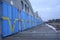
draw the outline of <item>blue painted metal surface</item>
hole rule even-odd
[[[17,19],[18,19],[18,10],[15,7],[11,6],[10,4],[2,3],[2,15],[4,17],[2,21],[2,35],[4,38],[5,36],[11,35],[11,34],[16,33],[19,31],[19,24]],[[13,30],[14,30],[14,31]],[[13,31],[13,32],[12,31]]]
[[[28,29],[30,27],[29,24],[29,19],[28,18],[29,14],[28,13],[24,13],[26,14],[26,23],[25,21],[26,25],[26,29]]]
[[[10,27],[7,20],[2,20],[2,36],[6,36],[11,34],[11,32]],[[8,4],[7,6],[4,2],[2,5],[3,10],[2,8],[2,15],[5,17],[9,16],[8,15],[8,9],[7,11],[8,7]]]
[[[29,28],[33,27],[31,25],[31,17],[32,16],[28,15],[29,22],[29,26],[28,24]]]
[[[18,21],[17,21],[14,27],[14,31],[15,33],[19,32],[19,27],[18,23],[19,25]]]
[[[11,5],[7,4],[4,5],[7,5],[7,10],[8,14],[7,15],[10,19],[11,21],[12,17],[12,9]]]
[[[35,27],[35,18],[33,16],[33,27]]]
[[[8,12],[7,14],[7,8],[8,6],[4,3],[2,3],[2,16],[7,17]]]
[[[3,2],[2,5],[2,16],[7,18],[3,18],[2,23],[2,36],[4,37],[15,33],[19,32],[19,27],[18,14],[18,9],[16,7],[12,6],[9,4]],[[22,21],[20,25],[21,25],[21,29],[22,31],[26,29],[31,28],[40,24],[43,23],[42,20],[40,20],[30,15],[28,14],[30,13],[27,13],[21,10],[20,15],[20,20]]]
[[[10,29],[10,27],[8,23],[8,21],[4,20],[2,22],[2,36],[4,37],[11,34],[12,32]]]
[[[34,17],[32,15],[32,27],[34,27]]]
[[[21,26],[23,31],[24,30],[27,28],[26,22],[27,16],[25,12],[23,11],[21,11],[20,18],[22,21]]]
[[[14,33],[18,32],[19,30],[19,24],[17,20],[18,16],[18,10],[14,7],[12,5],[12,17],[11,21],[12,19],[12,24],[14,29]],[[16,20],[16,21],[15,22],[15,20]]]

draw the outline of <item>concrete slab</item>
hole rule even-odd
[[[45,25],[40,25],[36,27],[23,32],[18,33],[18,34],[8,37],[2,40],[60,40],[60,37],[57,35],[60,35],[60,32],[59,34]]]

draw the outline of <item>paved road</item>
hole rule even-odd
[[[21,32],[17,34],[3,39],[4,40],[60,40],[60,36],[59,38],[60,34],[60,33],[56,32],[48,27],[49,26],[43,25],[39,25],[41,26],[38,26],[34,28],[32,28],[23,32]]]

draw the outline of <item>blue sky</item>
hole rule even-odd
[[[59,19],[60,17],[60,0],[29,0],[31,3],[32,7],[35,13],[35,11],[38,11],[39,16],[45,21],[49,20],[50,19]]]

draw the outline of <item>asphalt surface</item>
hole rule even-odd
[[[40,25],[36,27],[30,29],[22,32],[20,32],[17,34],[13,35],[9,37],[4,38],[1,40],[60,40],[60,31],[58,32],[57,30],[57,32],[53,30],[44,24],[42,25]]]

